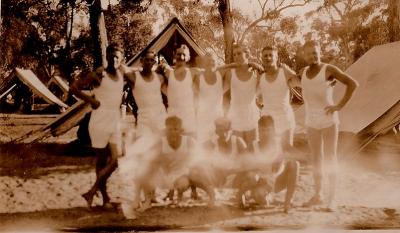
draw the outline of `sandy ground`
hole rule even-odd
[[[230,200],[234,194],[230,189],[219,190],[216,207],[206,207],[207,196],[201,191],[202,201],[193,202],[189,201],[189,192],[185,193],[186,199],[184,206],[169,206],[165,203],[160,203],[140,214],[137,220],[125,220],[120,209],[104,210],[100,208],[88,209],[80,195],[86,191],[95,180],[94,167],[94,157],[86,150],[73,151],[66,143],[74,138],[74,130],[60,138],[51,138],[37,145],[11,145],[7,143],[0,146],[0,232],[61,230],[66,231],[127,231],[142,230],[146,231],[163,230],[193,231],[214,230],[260,230],[301,229],[307,232],[320,232],[329,229],[400,229],[400,151],[390,139],[390,146],[384,147],[378,143],[370,147],[367,153],[357,156],[342,156],[340,180],[337,199],[339,206],[338,211],[331,213],[322,212],[319,208],[300,208],[301,203],[309,199],[312,194],[312,180],[310,170],[306,163],[302,163],[299,187],[294,199],[295,206],[288,214],[284,214],[281,207],[261,207],[253,206],[247,209],[237,209]],[[1,118],[1,141],[5,142],[35,127],[40,127],[41,123],[33,119],[28,129],[11,119]],[[108,189],[114,202],[118,202],[123,194],[120,180],[116,172],[109,181]],[[307,156],[307,149],[299,138],[297,144]],[[164,189],[157,192],[159,198],[166,193]],[[101,200],[96,198],[95,203],[100,204]]]

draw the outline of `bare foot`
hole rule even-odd
[[[323,211],[330,212],[335,212],[337,210],[337,206],[335,202],[333,202],[329,203],[324,209],[323,207]]]
[[[174,190],[170,190],[167,194],[163,199],[163,201],[168,201],[169,200],[173,201],[174,195]]]
[[[85,200],[87,203],[88,208],[91,208],[93,200],[93,194],[89,192],[87,192],[81,195]]]
[[[316,205],[321,205],[323,203],[321,197],[319,195],[315,195],[308,201],[306,202],[301,206],[306,207],[310,207]]]
[[[138,219],[136,218],[138,217],[136,211],[132,210],[128,211],[126,210],[123,212],[125,219],[130,220]]]
[[[285,214],[288,214],[290,209],[294,206],[293,205],[290,201],[290,203],[285,203],[284,205],[284,209],[283,210]]]
[[[191,199],[195,200],[199,200],[199,197],[197,191],[192,191],[191,194]]]
[[[102,208],[106,210],[110,210],[114,209],[114,205],[110,202],[104,202],[102,206]]]

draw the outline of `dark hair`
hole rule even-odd
[[[186,55],[186,56],[190,57],[190,52],[189,47],[185,44],[181,44],[178,48],[177,47],[175,51],[179,49],[182,49]]]
[[[267,50],[276,51],[277,53],[278,49],[275,45],[267,45],[262,49],[262,53],[263,52]]]
[[[182,122],[181,118],[180,118],[176,116],[170,116],[166,118],[165,121],[165,125],[173,124],[177,124],[181,126],[182,126]]]
[[[312,47],[316,47],[320,48],[320,43],[318,41],[314,40],[311,40],[307,41],[304,43],[303,48]]]
[[[106,49],[106,53],[109,54],[113,52],[118,51],[122,53],[124,52],[124,50],[122,46],[120,45],[122,44],[116,43],[112,43],[108,45]]]
[[[267,127],[272,126],[274,125],[274,121],[272,117],[268,115],[265,115],[261,117],[260,118],[258,121],[258,127]]]
[[[156,56],[156,52],[155,52],[152,50],[148,50],[144,52],[142,56],[143,57],[144,57],[148,54],[152,54],[152,55]]]
[[[243,49],[241,50],[249,56],[250,54],[250,52],[247,46],[243,44],[235,43],[233,43],[232,48],[232,50],[237,49]]]

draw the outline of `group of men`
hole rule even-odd
[[[307,133],[311,152],[310,161],[313,167],[315,193],[305,206],[323,205],[322,195],[323,157],[328,163],[329,193],[325,203],[328,210],[334,210],[337,161],[336,151],[338,134],[338,111],[347,103],[357,85],[354,80],[335,66],[321,62],[319,44],[313,40],[304,44],[304,57],[308,64],[300,73],[300,78],[287,66],[278,62],[278,52],[275,46],[266,46],[262,51],[262,65],[249,62],[249,50],[238,43],[233,46],[233,63],[216,68],[213,57],[209,54],[199,57],[196,67],[189,67],[190,51],[186,45],[181,45],[175,51],[173,68],[162,62],[155,73],[157,57],[153,51],[146,51],[141,59],[142,69],[133,69],[123,64],[123,50],[118,44],[110,44],[107,49],[107,66],[96,70],[84,79],[78,80],[71,85],[72,93],[91,104],[93,109],[89,125],[89,132],[94,150],[98,158],[96,166],[96,181],[88,192],[82,195],[90,206],[97,191],[101,191],[104,207],[110,207],[110,198],[107,193],[107,179],[117,167],[118,145],[121,141],[118,126],[124,81],[130,84],[138,110],[135,140],[126,142],[134,146],[128,148],[122,168],[126,177],[131,177],[135,187],[129,205],[122,206],[127,219],[133,217],[139,202],[140,191],[145,191],[147,203],[152,199],[158,187],[169,189],[168,198],[174,199],[174,190],[178,190],[178,201],[182,198],[183,192],[191,187],[193,198],[197,198],[196,186],[207,192],[210,202],[214,202],[214,189],[223,185],[228,177],[233,176],[231,187],[237,190],[236,199],[241,206],[246,203],[246,191],[258,203],[265,204],[268,193],[276,193],[286,189],[284,212],[288,211],[291,205],[298,177],[299,163],[287,155],[294,153],[293,144],[295,121],[290,101],[290,87],[301,86],[305,105]],[[347,86],[346,93],[338,104],[333,103],[332,91],[336,80]],[[80,91],[80,87],[91,83],[94,87],[92,96]],[[140,165],[129,171],[129,161]],[[162,93],[167,96],[168,107],[163,104]],[[224,97],[228,94],[231,98],[225,104]],[[154,142],[144,149],[149,140]]]

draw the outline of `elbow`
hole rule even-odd
[[[359,87],[359,83],[357,81],[353,80],[354,82],[353,83],[354,89],[358,88]]]
[[[357,81],[353,80],[350,84],[350,89],[353,93],[359,86],[359,83]]]
[[[70,93],[74,95],[76,95],[78,91],[77,87],[75,85],[71,85],[69,89]]]

